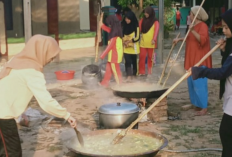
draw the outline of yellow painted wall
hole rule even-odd
[[[58,0],[58,4],[59,28],[59,33],[61,34],[65,34],[74,33],[78,32],[80,27],[79,12],[79,0],[70,0],[66,1],[62,0]],[[32,33],[35,34],[43,34],[47,35],[48,31],[47,30],[47,5],[46,0],[31,0],[32,20]]]

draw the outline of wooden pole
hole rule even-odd
[[[143,8],[143,0],[140,0],[140,5],[139,6],[141,7],[139,7],[141,11]]]
[[[170,51],[166,60],[162,73],[160,78],[158,82],[158,84],[160,84],[164,76],[166,69],[167,66],[172,52],[176,44],[173,43]],[[179,38],[180,34],[179,32],[176,38],[176,39]]]
[[[98,58],[100,57],[98,57],[99,47],[99,38],[101,31],[101,26],[100,25],[98,26],[97,35],[96,47],[95,52],[95,62],[98,62]],[[99,24],[102,23],[103,19],[103,17],[104,13],[102,11]]]
[[[0,27],[2,27],[2,29],[0,29],[0,31],[4,31],[2,32],[0,32],[1,33],[2,33],[4,38],[0,39],[0,57],[2,56],[6,56],[8,57],[8,49],[7,36],[6,21],[6,17],[5,12],[6,6],[4,0],[0,0],[0,3],[2,3],[2,5],[0,4],[1,5],[0,8],[1,13],[0,15],[3,22],[1,23]],[[8,58],[6,59],[8,60]]]

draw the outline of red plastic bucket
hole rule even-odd
[[[69,70],[63,70],[61,71],[56,71],[55,73],[58,81],[59,80],[69,80],[74,78],[75,71]]]

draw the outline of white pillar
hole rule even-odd
[[[104,7],[105,5],[105,4],[104,0],[101,0],[101,7]]]
[[[159,0],[159,22],[160,26],[159,28],[158,43],[158,47],[157,60],[158,64],[162,64],[163,62],[163,45],[164,29],[164,0]]]
[[[196,0],[193,0],[193,6],[196,6]]]
[[[110,0],[104,0],[104,5],[106,6],[110,6]]]
[[[228,4],[229,2],[228,7],[228,9],[231,9],[232,7],[232,1],[230,0],[229,0]]]
[[[31,22],[31,0],[23,0],[24,10],[24,29],[25,39],[25,43],[30,39],[32,35]]]
[[[185,0],[183,0],[182,5],[182,7],[186,7],[186,5]]]
[[[89,0],[80,0],[79,3],[79,7],[80,23],[80,29],[83,30],[90,30],[90,26],[89,11]]]

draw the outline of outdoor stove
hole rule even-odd
[[[168,111],[167,101],[167,97],[166,97],[161,101],[149,112],[148,113],[147,115],[150,121],[155,122],[159,122],[168,120],[168,114],[167,109]],[[156,98],[138,98],[140,99],[135,98],[131,98],[130,100],[137,104],[140,109],[144,108],[146,109],[150,107],[156,100]]]

